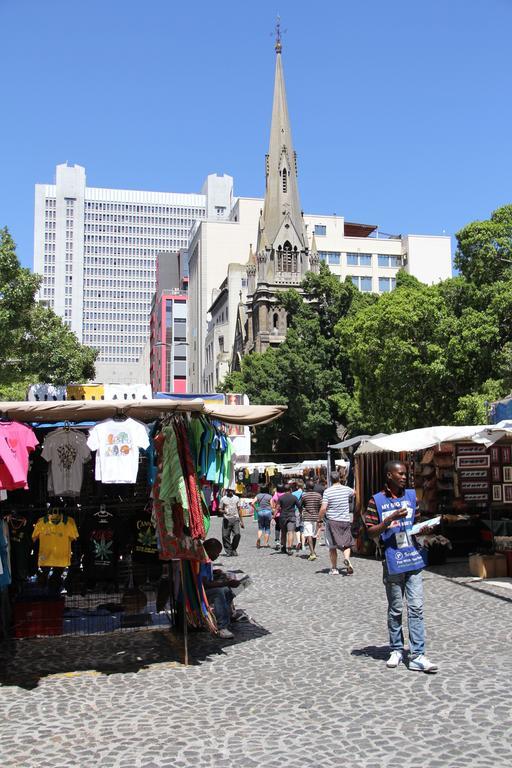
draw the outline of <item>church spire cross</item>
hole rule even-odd
[[[287,30],[281,30],[281,20],[279,14],[277,17],[275,31],[275,51],[280,54],[282,50],[282,35],[286,33]]]

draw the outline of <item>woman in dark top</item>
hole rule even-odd
[[[261,540],[263,535],[263,546],[268,548],[269,544],[270,528],[272,517],[272,497],[268,492],[267,486],[260,486],[260,491],[250,503],[254,512],[257,504],[258,524],[258,531],[256,545],[257,549],[261,547]]]

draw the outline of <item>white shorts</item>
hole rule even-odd
[[[303,524],[303,535],[306,536],[316,537],[317,535],[318,523],[314,521],[309,521],[305,520]]]

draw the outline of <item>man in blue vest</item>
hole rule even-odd
[[[404,639],[402,626],[403,598],[406,597],[410,648],[408,670],[436,673],[438,668],[425,655],[425,635],[423,615],[423,591],[422,572],[424,562],[411,533],[411,529],[418,516],[415,490],[406,488],[407,472],[406,466],[398,461],[390,461],[385,464],[384,472],[386,480],[384,490],[370,498],[365,515],[365,522],[370,538],[378,538],[383,551],[383,576],[388,602],[388,626],[391,652],[386,666],[396,668],[404,659]],[[429,533],[428,528],[421,532]]]

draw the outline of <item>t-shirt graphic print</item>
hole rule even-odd
[[[90,431],[87,444],[90,449],[96,452],[95,479],[105,484],[112,484],[135,483],[137,478],[139,459],[139,448],[146,449],[149,444],[148,432],[145,425],[133,419],[128,419],[121,422],[110,419],[98,424]]]

